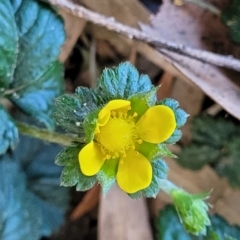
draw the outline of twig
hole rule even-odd
[[[20,122],[15,122],[18,129],[22,134],[26,135],[43,140],[65,146],[69,146],[74,142],[78,141],[79,142],[83,142],[83,139],[78,138],[69,136],[65,134],[61,134],[56,132],[52,132],[47,130],[38,128],[34,126],[28,125],[24,123]]]
[[[199,6],[200,7],[209,11],[217,15],[220,15],[221,13],[220,9],[219,9],[215,6],[208,2],[206,2],[202,0],[186,0],[184,1],[189,2]]]
[[[177,44],[160,38],[160,37],[147,34],[135,28],[130,27],[125,25],[118,22],[112,17],[107,17],[104,15],[94,12],[83,7],[84,6],[77,5],[67,0],[48,0],[52,5],[63,8],[66,11],[78,17],[82,18],[95,24],[101,26],[105,27],[110,30],[121,34],[125,35],[131,39],[139,40],[150,44],[157,48],[160,52],[162,48],[163,49],[167,49],[193,58],[198,60],[218,66],[236,70],[236,71],[240,71],[240,61],[232,56],[226,56],[213,53],[203,50],[192,48],[181,44]]]
[[[183,2],[188,2],[196,5],[213,13],[217,15],[220,15],[221,13],[220,9],[219,9],[215,6],[208,2],[206,2],[202,0],[183,0]]]

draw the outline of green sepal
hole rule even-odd
[[[104,103],[104,101],[100,94],[96,93],[93,89],[90,89],[86,87],[78,87],[75,92],[75,94],[65,94],[55,99],[55,108],[54,117],[57,123],[62,127],[69,132],[82,136],[87,132],[89,142],[92,138],[94,130],[91,134],[91,131],[95,129],[97,118],[96,112]]]
[[[163,157],[170,157],[175,158],[176,156],[167,148],[165,144],[153,144],[148,142],[144,142],[141,144],[137,144],[136,146],[136,150],[142,154],[148,159],[151,161],[153,161]]]
[[[176,123],[176,129],[170,137],[170,138],[165,141],[165,143],[169,144],[173,144],[180,140],[180,139],[182,135],[181,131],[178,128],[182,127],[186,122],[189,115],[183,109],[179,108],[179,104],[178,101],[175,100],[170,98],[167,98],[162,100],[157,104],[167,106],[172,109],[175,115]]]
[[[138,71],[133,65],[128,62],[123,62],[125,63],[120,63],[117,67],[109,69],[105,69],[99,79],[97,87],[97,91],[103,93],[109,100],[114,99],[128,99],[135,94],[150,91],[153,87],[152,83],[147,75],[139,75]]]
[[[98,107],[107,103],[107,100],[104,98],[107,96],[103,96],[101,92],[97,92],[95,89],[91,89],[86,87],[84,87],[81,86],[76,88],[75,92],[77,95],[81,103],[85,108],[85,112],[90,112],[90,111],[95,109]]]
[[[164,105],[170,107],[174,112],[179,106],[179,102],[177,100],[169,98],[166,98],[164,99],[158,102],[160,103],[157,104],[162,105]]]
[[[175,189],[170,192],[170,194],[173,200],[174,205],[178,213],[180,219],[186,230],[191,233],[197,236],[202,234],[205,235],[206,233],[206,228],[207,226],[211,225],[207,212],[209,207],[205,202],[204,200],[208,198],[209,194],[210,193],[194,194],[190,194],[181,189]]]
[[[153,161],[151,162],[153,173],[152,181],[150,185],[145,189],[137,192],[133,194],[129,194],[130,197],[134,199],[137,199],[143,196],[146,197],[152,198],[153,197],[155,198],[159,192],[160,190],[160,180],[163,179],[167,179],[168,169],[167,165],[163,160],[159,159],[155,161]]]
[[[84,113],[84,107],[81,103],[77,95],[64,94],[56,98],[55,99],[55,110],[53,115],[57,124],[64,128],[67,131],[79,135],[77,136],[82,136],[83,134],[83,128],[82,124],[86,115],[86,113]]]
[[[1,141],[0,150],[0,155],[5,153],[9,148],[12,149],[15,147],[18,142],[19,138],[18,130],[14,123],[12,119],[5,110],[1,104],[0,106],[0,143]]]
[[[188,117],[189,117],[189,113],[188,115],[183,109],[179,108],[177,109],[176,109],[174,113],[175,113],[177,128],[179,128],[183,126],[186,122]]]
[[[145,93],[141,93],[133,95],[129,100],[131,103],[131,109],[129,112],[130,115],[132,115],[136,112],[139,114],[135,117],[135,121],[138,121],[141,117],[148,109],[156,104],[156,93],[158,89],[159,88],[153,88],[153,89]]]
[[[181,139],[182,135],[182,134],[181,130],[177,129],[173,132],[173,133],[170,138],[165,141],[164,143],[169,144],[174,144]]]
[[[97,179],[102,188],[102,191],[104,195],[106,195],[108,191],[116,181],[116,176],[118,167],[119,159],[117,158],[113,159],[106,160],[100,171],[97,174]]]
[[[96,128],[98,117],[99,110],[96,110],[92,112],[87,115],[86,118],[83,123],[83,127],[85,134],[86,142],[88,142],[92,141],[94,137],[94,133]]]
[[[232,0],[230,4],[222,13],[222,20],[225,25],[229,28],[230,34],[231,39],[237,43],[240,44],[240,1],[238,0]]]
[[[83,145],[78,144],[80,145],[75,145],[64,149],[60,152],[56,158],[55,163],[60,166],[64,166],[64,168],[61,175],[61,186],[70,187],[77,185],[76,186],[76,190],[79,191],[85,191],[93,187],[97,181],[96,176],[97,175],[91,176],[86,176],[82,173],[80,168],[78,159],[78,155],[83,146]]]

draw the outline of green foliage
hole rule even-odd
[[[60,51],[61,46],[64,42],[65,36],[62,20],[46,5],[35,0],[31,1],[27,0],[6,0],[0,2],[0,94],[0,98],[7,98],[11,101],[26,113],[34,117],[44,123],[48,128],[54,128],[54,123],[52,116],[53,99],[63,91],[63,82],[62,78],[63,74],[62,64],[57,61]],[[2,116],[0,121],[0,125],[4,127],[4,137],[2,137],[2,141],[3,146],[0,153],[3,153],[9,146],[13,147],[17,140],[17,133],[10,117],[9,118],[1,105],[0,107]]]
[[[98,84],[97,89],[100,93],[102,91],[105,95],[109,97],[109,99],[128,99],[135,94],[140,93],[148,92],[154,87],[151,83],[150,78],[146,75],[140,75],[135,67],[127,62],[121,63],[118,67],[111,69],[105,69],[102,74],[100,78]]]
[[[131,107],[130,114],[134,114],[134,112],[137,112],[138,114],[139,115],[135,118],[137,122],[144,113],[145,113],[148,108],[155,105],[156,103],[156,93],[158,89],[157,88],[153,88],[153,89],[147,92],[143,93],[138,93],[134,95],[129,99],[131,102]]]
[[[62,169],[54,164],[54,157],[60,149],[60,146],[45,144],[38,140],[21,136],[19,146],[10,154],[6,154],[0,158],[0,239],[5,240],[37,240],[42,236],[48,236],[62,224],[65,211],[68,204],[68,190],[59,186],[59,177]]]
[[[94,139],[99,110],[111,100],[116,99],[128,99],[131,103],[130,116],[137,112],[136,121],[145,113],[148,108],[154,106],[157,102],[156,95],[157,89],[151,83],[149,78],[145,75],[139,76],[138,72],[134,66],[127,62],[125,62],[114,68],[110,69],[105,69],[102,74],[95,89],[90,89],[83,87],[78,87],[74,95],[64,94],[56,99],[56,108],[54,116],[58,124],[70,132],[77,135],[85,138],[86,144]],[[57,157],[56,163],[62,166],[65,166],[61,177],[62,186],[72,186],[76,185],[78,190],[84,191],[92,187],[98,181],[102,187],[105,194],[116,181],[116,176],[119,162],[119,158],[115,159],[105,160],[104,164],[96,176],[88,177],[83,175],[79,166],[78,155],[83,146],[81,145],[76,145],[63,150]],[[135,146],[137,151],[143,154],[146,158],[150,160],[153,168],[153,177],[152,182],[149,187],[134,194],[129,194],[132,198],[137,198],[141,196],[155,197],[159,191],[159,180],[167,177],[168,168],[161,158],[166,156],[175,157],[167,148],[165,144],[153,144],[144,142]],[[175,143],[181,136],[181,132],[178,128],[185,123],[188,116],[182,109],[178,108],[178,102],[171,99],[166,99],[158,104],[166,105],[173,109],[176,118],[177,126],[173,134],[166,143]]]
[[[65,39],[63,23],[57,14],[45,4],[35,0],[5,0],[0,2],[0,99],[7,98],[24,112],[43,122],[48,128],[54,128],[54,122],[52,118],[53,99],[63,91],[63,67],[58,61],[60,49]],[[19,139],[18,131],[14,123],[14,118],[10,117],[1,104],[0,107],[0,139],[1,143],[0,154],[6,154],[0,157],[0,240],[37,240],[44,236],[48,236],[61,225],[68,201],[68,190],[59,186],[59,177],[62,169],[54,164],[54,157],[60,150],[59,146],[53,145],[45,145],[39,141],[23,137],[20,138],[20,143],[17,145]]]
[[[110,189],[115,182],[116,184],[116,175],[118,167],[119,159],[120,158],[115,158],[117,159],[112,159],[106,160],[100,171],[99,171],[97,175],[97,179],[102,188],[103,195],[104,194],[106,194]]]
[[[39,211],[34,203],[34,198],[32,194],[26,189],[26,182],[23,174],[20,170],[18,164],[5,157],[5,160],[1,159],[0,164],[0,179],[1,177],[0,186],[0,236],[2,240],[35,240],[39,239],[40,235],[40,231],[41,221],[38,216],[39,215]],[[29,233],[29,229],[31,229],[31,236]]]
[[[181,130],[178,129],[183,126],[186,122],[189,115],[183,109],[179,108],[179,104],[176,100],[168,98],[162,100],[157,104],[162,105],[164,105],[170,107],[174,112],[176,120],[177,126],[176,130],[175,130],[170,138],[165,141],[166,144],[173,144],[180,140],[182,134]]]
[[[96,124],[95,120],[97,111],[109,101],[115,99],[130,99],[133,104],[140,98],[144,98],[145,104],[147,100],[149,104],[152,102],[153,94],[156,91],[149,78],[145,75],[139,76],[138,72],[134,66],[127,62],[125,63],[121,63],[118,67],[110,69],[105,69],[99,79],[96,89],[89,89],[85,87],[78,87],[74,95],[64,94],[56,99],[56,107],[54,116],[58,124],[68,131],[75,134],[82,136],[84,127],[84,132],[87,136],[87,142],[92,138],[91,132]],[[145,93],[144,97],[141,93],[145,92],[145,91],[150,93]]]
[[[195,236],[187,233],[180,221],[178,215],[173,206],[169,205],[164,208],[164,209],[160,211],[159,216],[157,220],[157,225],[158,233],[157,240],[231,240],[229,239],[235,240],[239,239],[240,231],[239,227],[231,226],[221,217],[217,216],[210,217],[212,225],[207,228],[207,232],[206,236]]]
[[[12,119],[7,113],[4,108],[0,105],[0,121],[1,125],[0,130],[0,140],[1,144],[0,149],[0,155],[5,153],[9,147],[10,148],[13,149],[16,145],[18,141],[19,137],[18,135],[18,131],[15,125],[12,120]]]
[[[80,168],[78,160],[78,156],[79,152],[83,146],[79,145],[73,145],[75,146],[68,147],[62,150],[58,155],[56,159],[55,163],[61,166],[64,166],[61,177],[61,185],[67,187],[75,186],[76,184],[76,189],[79,191],[85,191],[93,187],[97,181],[96,176],[92,176],[90,177],[83,175]]]
[[[229,29],[232,40],[239,44],[240,44],[240,1],[238,0],[232,0],[230,4],[227,9],[224,10],[222,14],[222,20],[224,23]]]
[[[210,117],[200,117],[194,119],[193,123],[192,132],[192,143],[189,145],[183,148],[177,160],[182,166],[195,170],[199,169],[206,164],[211,164],[216,170],[219,175],[227,177],[231,185],[236,187],[240,185],[240,177],[238,173],[238,169],[240,156],[240,151],[239,147],[240,143],[239,139],[240,133],[240,128],[236,126],[230,121],[220,118],[215,119]]]
[[[150,161],[154,161],[160,159],[164,157],[170,157],[175,158],[176,156],[169,150],[165,144],[152,144],[147,142],[143,142],[141,145],[137,146],[136,145],[136,150],[145,156],[146,158],[152,160]]]
[[[195,235],[206,234],[206,227],[210,225],[211,224],[209,219],[207,213],[209,207],[208,206],[205,202],[204,200],[208,197],[208,194],[190,194],[181,189],[175,189],[170,192],[174,204],[182,223],[187,231]]]
[[[6,89],[4,88],[8,88],[12,81],[12,75],[15,67],[18,43],[18,39],[17,28],[15,21],[13,21],[14,17],[14,12],[11,4],[10,1],[6,0],[7,1],[1,1],[0,4],[0,25],[2,25],[0,28],[0,60],[1,58],[0,65],[0,95]]]

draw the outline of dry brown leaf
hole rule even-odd
[[[84,19],[78,18],[68,13],[61,9],[58,9],[60,13],[64,20],[65,26],[66,36],[66,40],[63,46],[62,45],[61,53],[59,57],[59,59],[61,62],[65,62],[69,56],[73,48],[82,32],[83,31],[86,24],[86,22]]]
[[[84,196],[82,200],[78,205],[73,211],[70,217],[71,220],[75,220],[83,216],[83,215],[91,210],[98,204],[99,200],[100,191],[100,187],[99,185],[95,185],[94,187],[87,192]]]
[[[144,198],[138,199],[132,199],[115,184],[108,192],[106,197],[102,196],[100,203],[99,215],[98,236],[98,240],[153,240],[151,229],[149,222],[148,212],[146,204],[146,200]]]
[[[150,35],[159,36],[168,40],[176,42],[180,45],[189,46],[205,50],[210,50],[216,53],[238,55],[239,57],[240,48],[229,42],[227,29],[222,25],[218,17],[198,7],[191,4],[186,4],[182,7],[178,7],[172,4],[171,0],[165,0],[161,7],[159,12],[152,20],[152,27],[142,25],[142,30]],[[164,49],[160,49],[160,52],[164,54],[169,62],[178,69],[214,100],[218,103],[223,106],[224,109],[237,118],[240,119],[240,105],[237,103],[240,102],[240,88],[230,80],[239,81],[240,79],[240,73],[235,72],[231,72],[231,76],[224,70],[180,54]]]

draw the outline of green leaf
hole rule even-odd
[[[184,167],[189,168],[193,170],[197,170],[203,167],[204,165],[217,162],[221,156],[221,151],[218,150],[207,145],[205,145],[191,144],[191,145],[184,147],[180,153],[178,155],[179,158],[176,161],[182,165]]]
[[[239,137],[235,137],[228,145],[228,149],[229,155],[224,157],[222,157],[221,161],[218,162],[216,166],[216,170],[219,175],[222,176],[226,177],[229,181],[230,184],[234,187],[239,187],[240,185],[240,177],[239,173],[240,165],[240,150],[239,145],[240,147],[240,141]]]
[[[55,157],[61,149],[60,145],[45,143],[40,140],[20,135],[20,142],[16,148],[11,154],[12,160],[18,163],[22,167],[27,183],[27,189],[34,197],[33,201],[38,212],[38,217],[41,221],[40,231],[42,236],[49,236],[63,223],[65,211],[67,210],[69,199],[69,190],[60,186],[60,177],[62,170],[62,168],[54,164]],[[29,230],[29,235],[31,235],[31,230]]]
[[[225,120],[221,118],[214,118],[206,116],[202,116],[204,117],[199,117],[194,119],[193,122],[192,133],[193,131],[193,141],[198,143],[201,144],[206,144],[213,147],[218,148],[222,148],[222,147],[225,143],[229,142],[229,139],[238,132],[239,134],[239,129],[236,133],[236,126],[230,121]]]
[[[43,75],[34,81],[28,83],[27,86],[20,90],[15,92],[10,99],[17,105],[26,113],[34,117],[45,124],[50,129],[54,128],[54,121],[52,117],[53,106],[53,102],[54,98],[62,93],[63,87],[62,85],[63,81],[62,76],[63,78],[63,70],[62,66],[59,62],[55,62],[50,64],[47,70],[43,74]],[[14,88],[17,88],[19,85],[15,84]],[[21,82],[19,86],[21,89]]]
[[[15,68],[11,75],[12,81],[9,87],[9,92],[13,93],[7,96],[24,111],[46,124],[49,128],[53,128],[53,121],[51,118],[53,104],[53,99],[61,93],[63,89],[63,72],[62,65],[57,62],[61,47],[65,38],[63,23],[57,14],[45,4],[39,2],[35,0],[20,0],[18,1],[11,1],[14,14],[11,20],[17,27],[17,33],[15,29],[14,33],[18,35],[18,41],[15,51],[17,52]]]
[[[0,92],[4,91],[5,89],[9,87],[9,86],[12,81],[12,75],[15,65],[15,60],[17,56],[18,40],[17,30],[16,25],[14,20],[14,13],[11,5],[9,1],[10,0],[0,1],[0,57],[1,61],[0,62]]]
[[[19,139],[18,131],[17,128],[13,122],[11,118],[2,106],[0,104],[0,140],[1,144],[0,149],[0,155],[5,153],[9,148],[13,149],[16,145]]]
[[[233,0],[228,7],[228,8],[225,9],[222,14],[222,20],[224,23],[229,29],[232,40],[239,44],[240,44],[240,1],[238,0]]]
[[[118,67],[110,69],[105,69],[102,74],[99,80],[97,88],[97,92],[102,92],[110,99],[117,99],[119,98],[128,99],[135,94],[150,91],[154,87],[151,83],[150,79],[147,75],[143,75],[139,76],[139,74],[136,68],[128,62],[124,62],[126,63],[121,63]]]
[[[96,176],[89,176],[91,177],[86,176],[81,172],[78,160],[78,156],[79,152],[83,146],[76,145],[76,146],[67,147],[60,152],[57,157],[55,163],[59,165],[64,167],[61,177],[61,185],[67,187],[75,186],[76,184],[76,189],[79,191],[85,191],[93,187],[97,181]]]
[[[133,194],[129,194],[130,197],[135,198],[140,198],[141,196],[150,197],[156,197],[160,190],[160,180],[162,179],[166,179],[167,177],[168,172],[168,168],[166,164],[163,160],[159,159],[157,160],[151,162],[151,163],[153,171],[153,178],[151,183],[149,187],[143,190],[137,192]]]
[[[174,207],[170,205],[167,205],[159,214],[159,216],[157,220],[157,227],[158,233],[157,240],[193,240],[190,235],[186,232],[182,224],[181,224],[176,211]]]
[[[240,229],[237,227],[228,225],[228,224],[222,217],[216,216],[211,217],[212,226],[208,228],[206,236],[194,236],[186,232],[183,226],[180,221],[176,211],[173,206],[169,205],[164,208],[164,209],[160,211],[159,216],[157,220],[157,225],[158,233],[157,240],[228,240],[233,239],[237,240],[240,233]]]
[[[179,155],[178,163],[185,167],[196,170],[200,168],[206,164],[211,164],[215,169],[220,176],[227,177],[230,183],[233,187],[240,187],[240,178],[238,173],[238,169],[240,156],[240,151],[239,147],[240,143],[239,138],[240,132],[240,128],[229,120],[207,117],[199,117],[194,119],[193,124],[193,133],[192,137],[193,139],[192,144],[182,148],[182,150]]]
[[[39,218],[39,210],[36,205],[34,200],[34,196],[26,189],[26,181],[24,175],[20,170],[18,164],[10,159],[8,155],[5,155],[4,159],[1,157],[0,166],[0,240],[38,240],[41,236],[41,218]]]

